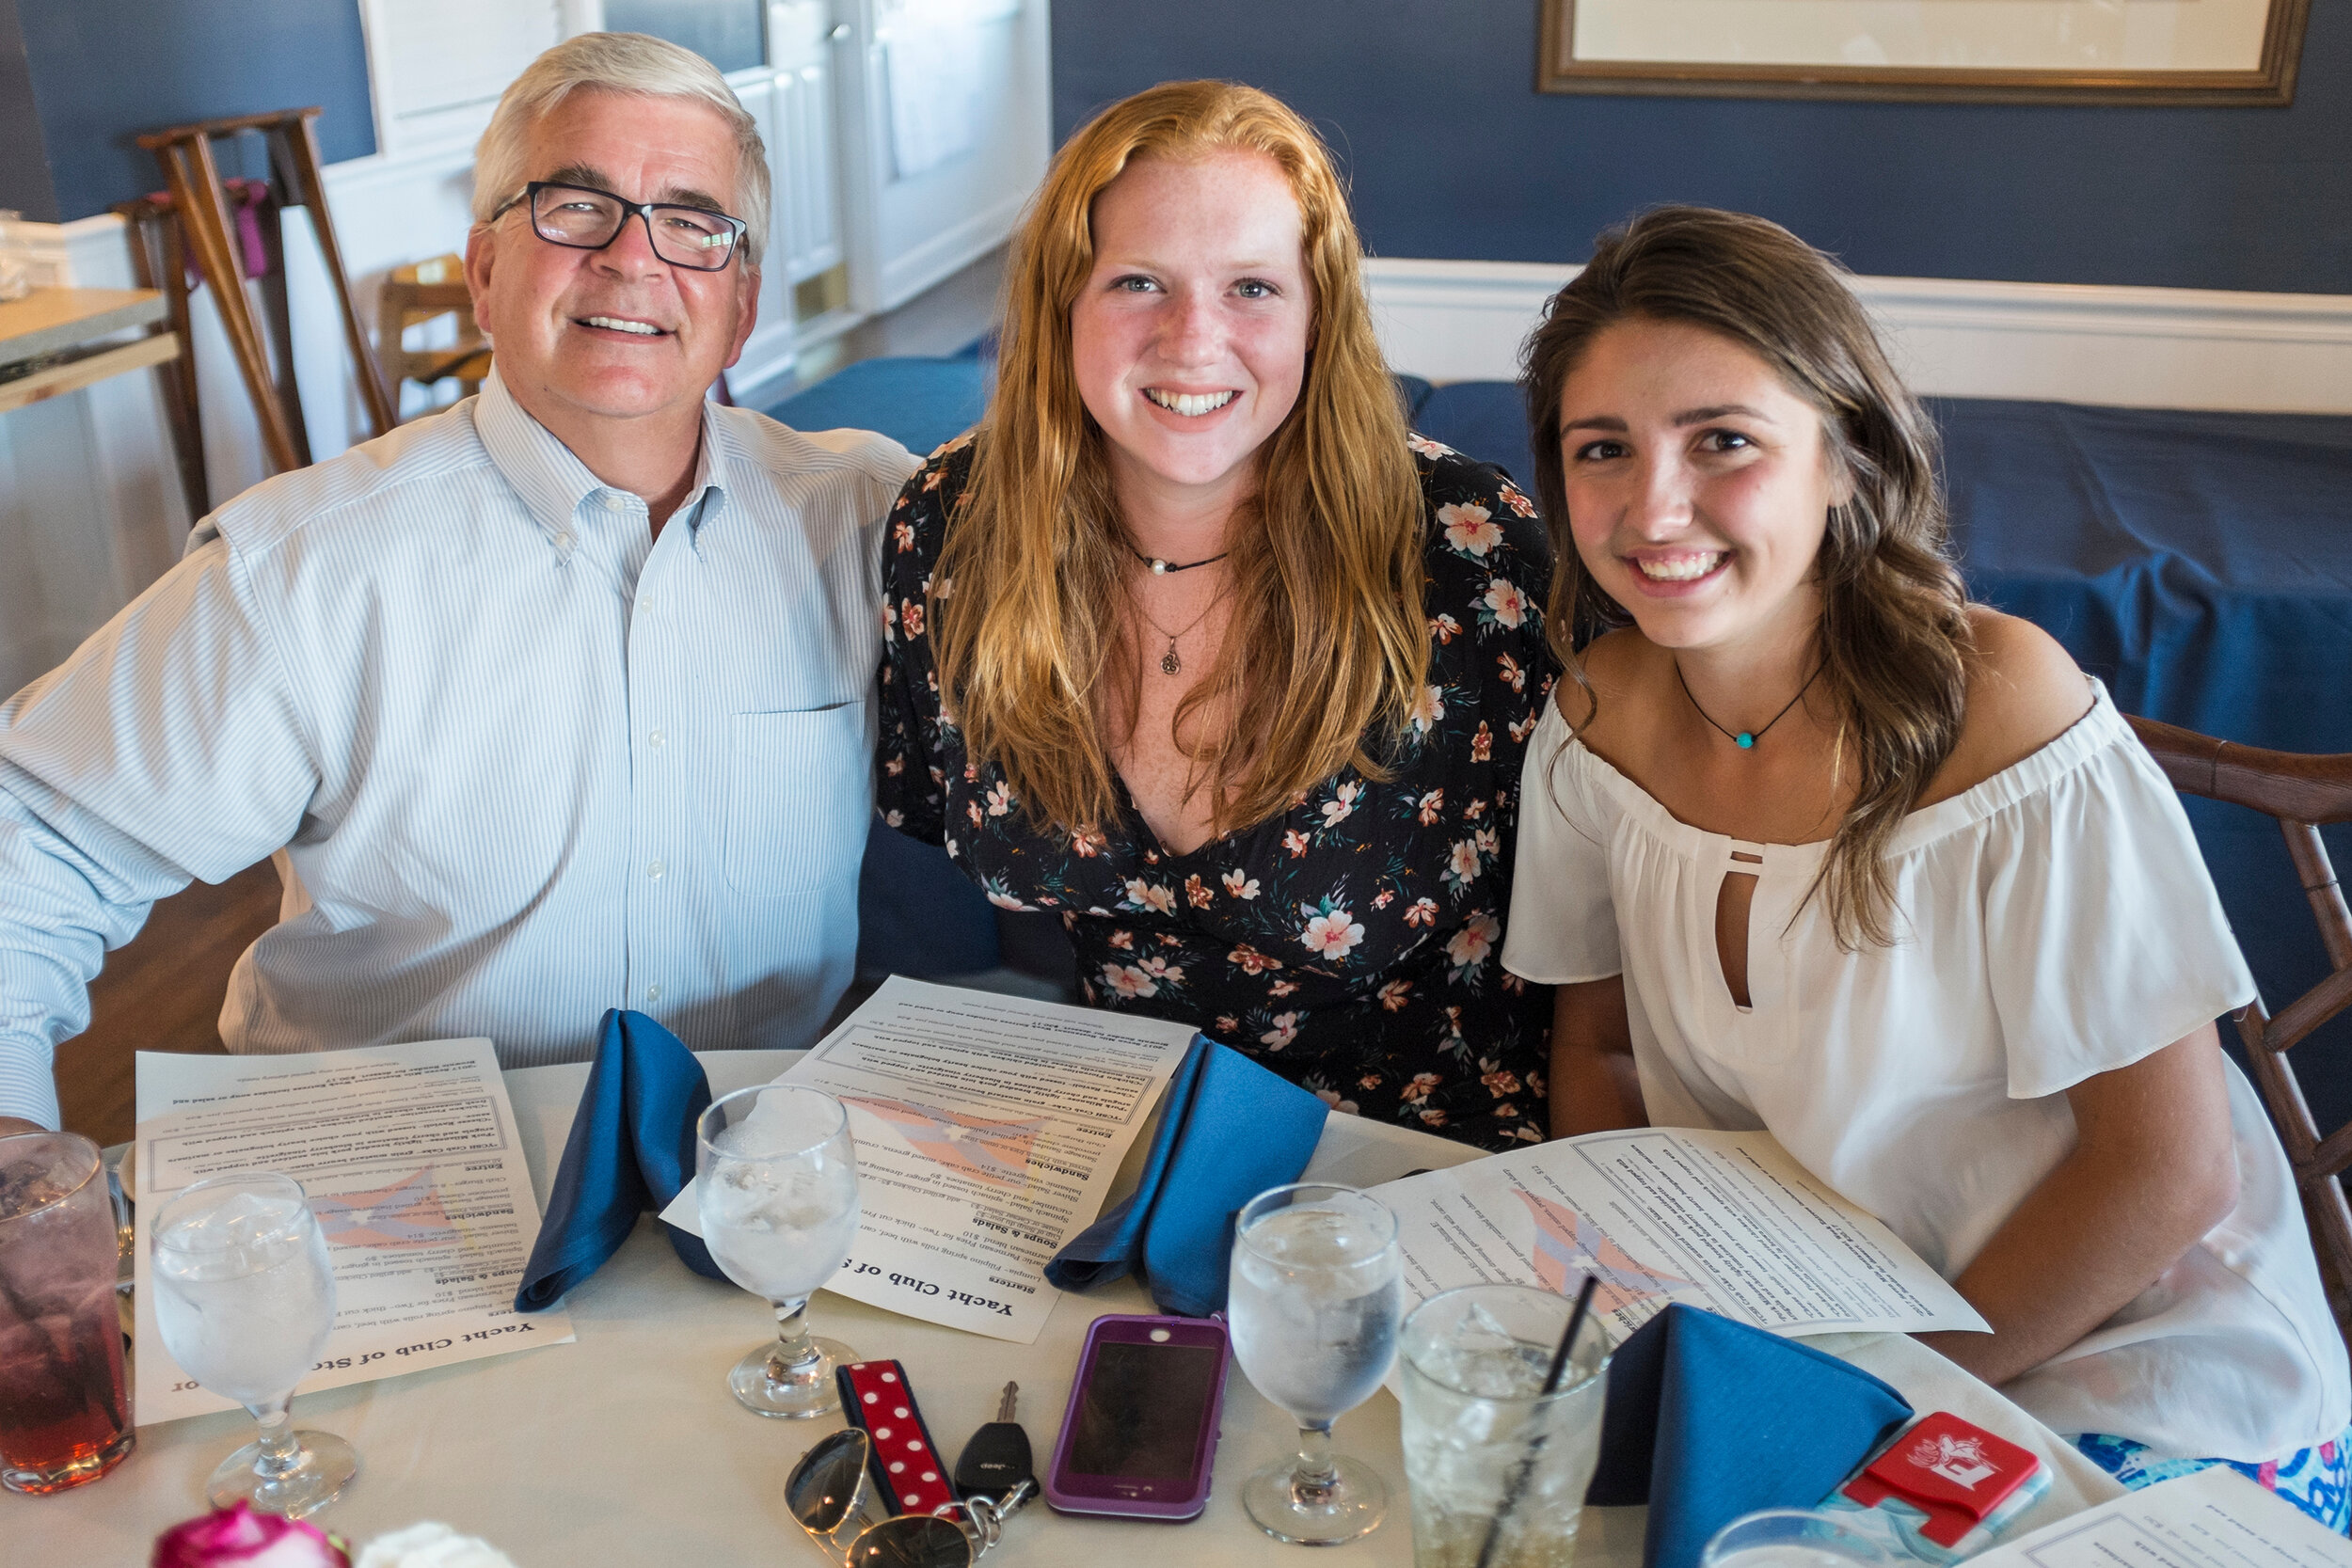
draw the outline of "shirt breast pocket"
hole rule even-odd
[[[736,892],[758,898],[817,892],[856,879],[872,811],[872,765],[866,702],[861,699],[819,709],[734,714],[730,737],[725,872]]]

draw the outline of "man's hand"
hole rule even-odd
[[[35,1122],[24,1118],[8,1117],[0,1117],[0,1137],[21,1133],[44,1132],[49,1130]]]

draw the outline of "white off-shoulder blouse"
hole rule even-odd
[[[1550,703],[1527,753],[1505,968],[1534,982],[1572,984],[1623,974],[1639,1080],[1652,1124],[1768,1131],[1814,1175],[1878,1216],[1947,1278],[1955,1277],[2076,1141],[2067,1087],[2142,1058],[2256,995],[2175,793],[2095,682],[2092,711],[2044,748],[1961,795],[1910,815],[1887,846],[1899,927],[1894,945],[1840,951],[1821,897],[1806,898],[1827,846],[1752,844],[1689,827],[1577,739]],[[2238,1206],[2178,1263],[2097,1330],[2004,1390],[2054,1430],[2128,1436],[2169,1455],[2265,1461],[2340,1435],[2352,1417],[2352,1375],[2326,1304],[2285,1159],[2249,1083],[2230,1065],[2229,1088],[2241,1185]],[[1734,1003],[1717,956],[1713,919],[1723,876],[1757,875],[1749,924],[1748,1007]]]

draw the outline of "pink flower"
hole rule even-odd
[[[1174,893],[1166,886],[1149,883],[1139,877],[1126,880],[1125,891],[1128,901],[1137,908],[1148,908],[1162,913],[1171,913],[1175,905]]]
[[[1184,885],[1184,891],[1187,901],[1192,907],[1201,909],[1209,908],[1213,900],[1213,895],[1197,873],[1187,877]]]
[[[908,638],[913,639],[922,635],[925,612],[923,605],[915,601],[910,600],[905,602],[901,610],[900,622]],[[1516,626],[1518,621],[1512,620],[1505,624]],[[1490,602],[1493,596],[1491,590],[1488,595]]]
[[[1284,848],[1295,858],[1303,857],[1311,846],[1305,833],[1294,829],[1285,832],[1282,842]]]
[[[1497,578],[1490,580],[1484,601],[1501,625],[1515,628],[1520,625],[1528,612],[1529,605],[1524,594],[1506,578]]]
[[[1472,738],[1471,753],[1473,762],[1486,762],[1491,757],[1492,738],[1490,726],[1486,721],[1482,720]]]
[[[1437,823],[1442,811],[1444,791],[1439,787],[1424,794],[1418,802],[1419,821],[1425,826],[1432,826]]]
[[[1505,1069],[1497,1068],[1483,1074],[1481,1082],[1499,1099],[1518,1093],[1521,1087],[1520,1082],[1516,1074]]]
[[[1460,552],[1482,557],[1502,539],[1502,529],[1491,520],[1492,515],[1486,508],[1470,503],[1453,503],[1438,508],[1437,519],[1442,526],[1449,546]]]
[[[1508,653],[1497,656],[1502,677],[1510,685],[1514,691],[1525,691],[1526,670]]]
[[[1010,810],[1011,797],[1008,785],[1000,782],[990,788],[987,797],[987,811],[989,816],[1005,816]]]
[[[1481,863],[1475,844],[1470,838],[1454,842],[1449,859],[1449,870],[1453,877],[1465,883],[1473,880],[1479,874]]]
[[[1418,433],[1408,433],[1408,447],[1418,454],[1434,459],[1449,455],[1452,450]]]
[[[1393,900],[1395,895],[1393,890],[1384,889],[1375,896],[1372,902],[1373,909],[1376,911],[1385,910]]]
[[[1278,979],[1270,984],[1268,990],[1270,995],[1279,999],[1294,993],[1300,989],[1295,983],[1287,980]]]
[[[1105,964],[1102,966],[1104,980],[1120,998],[1131,999],[1149,997],[1157,993],[1158,986],[1143,969],[1133,965]]]
[[[1462,632],[1460,623],[1449,614],[1440,613],[1428,621],[1429,633],[1441,645],[1449,644],[1453,638]]]
[[[1438,913],[1438,908],[1434,900],[1425,896],[1417,899],[1406,911],[1404,918],[1406,926],[1433,926]]]
[[[252,1513],[247,1504],[241,1500],[231,1508],[182,1523],[156,1539],[151,1568],[349,1568],[350,1559],[342,1544],[313,1524]]]
[[[1409,1104],[1425,1101],[1430,1093],[1440,1085],[1441,1080],[1438,1074],[1427,1072],[1417,1073],[1410,1082],[1400,1089],[1400,1101]]]
[[[1311,950],[1327,958],[1344,960],[1348,953],[1363,940],[1364,927],[1354,920],[1346,909],[1339,908],[1310,919],[1302,933],[1301,942]]]
[[[1522,517],[1534,517],[1536,514],[1536,509],[1529,499],[1516,487],[1506,483],[1500,488],[1500,498],[1514,513]]]
[[[1253,976],[1267,971],[1279,970],[1281,966],[1279,960],[1260,953],[1247,942],[1234,948],[1229,955],[1229,961],[1239,965],[1247,974]]]
[[[1026,911],[1031,908],[1019,898],[994,888],[987,889],[987,897],[989,902],[995,907],[1010,911]]]
[[[1351,1116],[1360,1113],[1359,1103],[1354,1101],[1342,1099],[1338,1091],[1326,1087],[1312,1091],[1330,1108]]]
[[[1410,982],[1401,979],[1395,979],[1384,984],[1378,993],[1378,999],[1385,1010],[1400,1011],[1407,1005],[1411,989]]]
[[[1326,829],[1335,827],[1353,813],[1355,800],[1361,792],[1361,784],[1350,783],[1338,786],[1332,800],[1326,802],[1321,809]]]
[[[1298,1016],[1295,1011],[1275,1015],[1271,1021],[1273,1027],[1261,1035],[1260,1040],[1273,1050],[1279,1051],[1288,1045],[1295,1037]]]
[[[1229,895],[1245,900],[1254,900],[1260,894],[1260,882],[1255,879],[1248,877],[1244,870],[1235,869],[1225,872],[1222,877],[1222,883]]]
[[[1232,1015],[1220,1015],[1216,1022],[1216,1027],[1220,1034],[1230,1036],[1237,1034],[1241,1028],[1240,1021]]]

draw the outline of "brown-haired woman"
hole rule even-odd
[[[1550,555],[1533,506],[1498,472],[1408,434],[1361,294],[1359,245],[1327,151],[1300,118],[1263,92],[1225,83],[1166,84],[1112,106],[1064,145],[1013,245],[995,392],[976,435],[941,450],[907,485],[884,547],[885,653],[880,794],[885,821],[947,849],[999,905],[1058,911],[1073,936],[1089,1001],[1185,1021],[1348,1109],[1497,1147],[1543,1137],[1547,1004],[1498,967],[1520,759],[1554,668],[1540,628]]]
[[[1808,1169],[1884,1221],[1976,1306],[1994,1332],[1927,1337],[2128,1481],[2202,1455],[2265,1463],[2280,1490],[2342,1528],[2352,1390],[2281,1154],[2246,1082],[2220,1054],[2212,1020],[2255,994],[2173,792],[2100,689],[2032,626],[1970,604],[1946,552],[1933,425],[1891,371],[1861,309],[1829,261],[1763,219],[1689,208],[1658,210],[1606,236],[1530,342],[1525,378],[1540,493],[1561,550],[1549,627],[1571,672],[1534,738],[1506,965],[1528,979],[1559,983],[1553,1053],[1556,1132],[1641,1123],[1767,1129]],[[1604,631],[1574,655],[1568,631]]]

